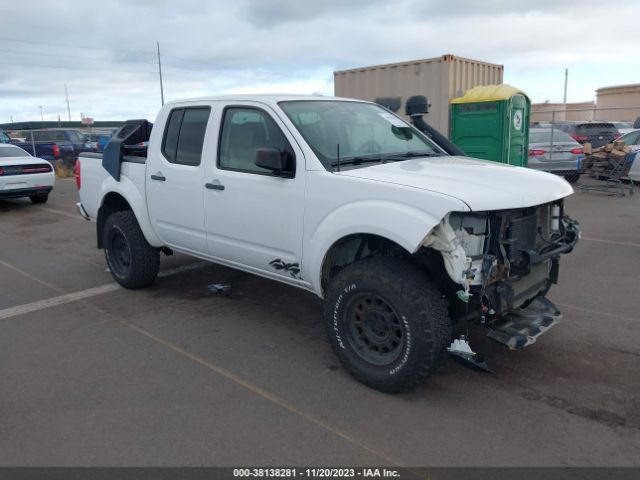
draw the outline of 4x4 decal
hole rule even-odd
[[[285,263],[282,259],[278,258],[268,262],[270,266],[277,270],[283,270],[287,272],[294,278],[299,278],[298,274],[300,273],[299,263]]]

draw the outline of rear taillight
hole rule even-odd
[[[24,174],[42,173],[51,172],[52,170],[51,166],[49,165],[42,165],[44,166],[30,167],[26,167],[22,168],[21,172]]]
[[[546,152],[545,150],[535,149],[530,149],[528,152],[528,156],[541,156],[546,154]]]
[[[75,164],[74,171],[77,189],[80,190],[81,184],[81,171],[80,160],[77,160]]]
[[[571,152],[569,153],[574,154],[581,154],[585,151],[584,150],[583,148],[575,148],[569,151]]]
[[[570,136],[575,140],[579,142],[584,142],[588,140],[588,137],[586,136],[573,134],[573,135]]]
[[[4,175],[4,171],[1,167],[0,169],[0,176],[3,175]]]
[[[52,151],[53,156],[57,158],[60,157],[60,148],[57,144],[53,144]]]

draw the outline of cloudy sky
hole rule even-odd
[[[526,91],[534,101],[562,101],[564,68],[570,68],[568,101],[593,100],[596,87],[640,82],[640,62],[636,62],[640,22],[640,1],[617,0],[614,7],[603,0],[310,0],[102,0],[30,0],[26,2],[3,0],[0,4],[0,123],[40,119],[40,105],[46,120],[67,119],[63,85],[68,85],[72,118],[79,121],[81,112],[98,120],[148,117],[153,120],[161,104],[157,71],[156,41],[160,41],[166,100],[213,94],[267,92],[333,94],[333,70],[439,56],[448,53],[505,65],[505,81]]]

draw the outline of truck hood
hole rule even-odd
[[[527,207],[550,202],[567,196],[573,193],[573,189],[564,179],[552,174],[504,164],[455,156],[419,158],[383,164],[378,164],[342,171],[336,174],[367,180],[389,183],[431,191],[457,198],[467,204],[471,210],[478,211]]]

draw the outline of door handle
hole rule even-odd
[[[166,177],[164,176],[159,172],[157,173],[159,174],[153,174],[149,177],[153,180],[162,181],[166,181]]]
[[[220,190],[220,191],[225,190],[225,186],[219,183],[206,183],[205,186],[207,189]]]

